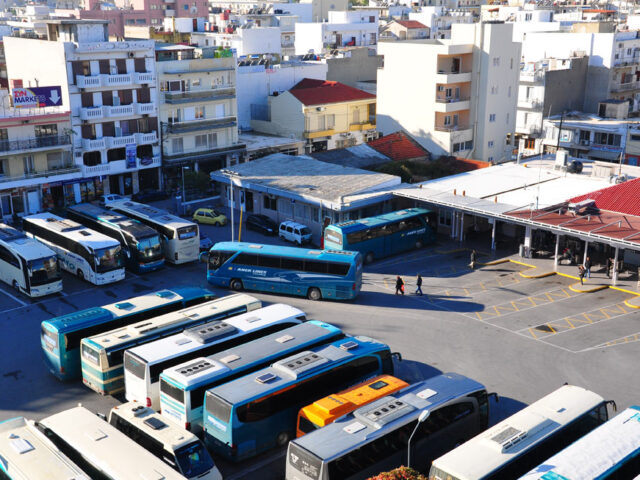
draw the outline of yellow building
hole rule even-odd
[[[343,148],[363,143],[377,137],[376,126],[376,96],[338,82],[309,79],[304,79],[288,91],[280,94],[269,96],[267,108],[263,110],[256,109],[252,111],[252,128],[265,133],[302,139],[306,140],[307,151],[319,151],[338,148]]]

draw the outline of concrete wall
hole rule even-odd
[[[260,132],[283,136],[292,136],[296,138],[302,138],[305,126],[305,121],[303,111],[303,107],[299,100],[294,97],[290,92],[286,92],[280,95],[268,97],[271,113],[271,121],[252,120],[251,123],[252,128]]]
[[[345,52],[343,57],[326,58],[325,62],[328,68],[327,73],[327,80],[336,81],[357,88],[357,83],[363,81],[369,81],[377,79],[378,68],[382,67],[383,59],[382,55],[375,55],[372,51],[367,48],[356,48]]]
[[[545,84],[543,112],[544,116],[560,114],[564,111],[578,110],[579,111],[584,108],[585,98],[585,91],[587,83],[588,58],[586,57],[571,59],[571,69],[548,71],[545,77]]]

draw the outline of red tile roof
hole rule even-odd
[[[412,139],[402,132],[396,132],[369,142],[368,145],[389,158],[395,161],[429,158],[429,152],[423,148]]]
[[[424,29],[428,28],[428,27],[421,23],[417,21],[413,20],[396,20],[397,23],[403,26],[408,29]]]
[[[624,214],[640,216],[640,178],[632,180],[583,195],[572,198],[570,201],[576,203],[588,199],[595,200],[597,209],[609,211]]]
[[[289,91],[293,95],[304,104],[308,106],[371,99],[375,99],[376,96],[358,89],[333,81],[325,81],[305,78],[292,87]]]

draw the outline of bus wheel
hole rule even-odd
[[[308,299],[315,301],[321,300],[322,296],[321,292],[318,288],[314,287],[311,287],[308,291],[307,295]]]
[[[84,280],[84,274],[82,270],[80,269],[77,270],[77,275],[80,280]]]
[[[12,284],[12,285],[15,290],[19,292],[20,290],[19,284],[18,284],[17,280],[14,280]]]
[[[277,437],[276,440],[278,446],[281,447],[286,445],[289,441],[291,437],[291,435],[287,432],[280,432]]]
[[[364,258],[366,264],[371,264],[374,260],[374,256],[372,252],[368,252],[365,256],[365,260]]]
[[[424,246],[423,245],[422,241],[418,240],[417,242],[416,240],[415,247],[416,249],[420,249]]]
[[[239,291],[243,290],[243,284],[241,280],[237,279],[232,279],[230,283],[230,287],[232,290]]]

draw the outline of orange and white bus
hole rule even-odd
[[[297,439],[305,434],[334,422],[338,418],[351,412],[362,406],[409,386],[409,384],[395,377],[388,375],[380,375],[336,394],[332,394],[304,407],[299,411],[296,426]]]

